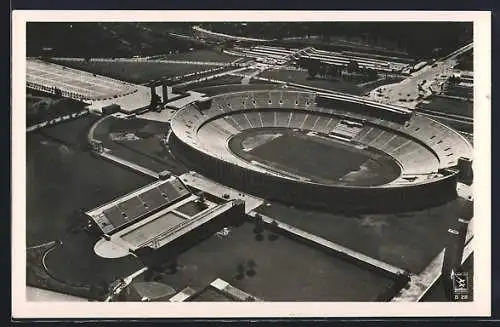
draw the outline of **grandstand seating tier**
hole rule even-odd
[[[190,112],[194,109],[187,106],[174,117],[173,130],[183,136],[175,126],[177,121],[189,122],[181,129],[189,129],[189,144],[221,157],[228,161],[246,165],[228,151],[227,142],[233,136],[251,128],[272,127],[297,128],[325,134],[334,133],[348,138],[357,143],[385,152],[397,160],[402,167],[402,174],[433,174],[440,169],[455,165],[459,157],[471,157],[471,145],[456,132],[439,123],[422,116],[414,115],[404,124],[366,116],[363,120],[347,118],[346,113],[332,108],[323,108],[315,105],[315,94],[301,91],[254,90],[250,92],[237,92],[213,97],[212,108],[206,111],[202,117],[197,118]],[[246,163],[248,167],[258,171],[263,169]],[[347,107],[353,107],[350,102]],[[361,111],[356,110],[356,116]]]

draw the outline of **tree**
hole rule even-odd
[[[376,70],[372,69],[367,69],[366,72],[367,77],[369,80],[373,80],[377,79],[378,75]]]
[[[256,264],[254,260],[253,259],[249,259],[247,262],[247,266],[250,268],[255,268],[256,266]]]
[[[245,268],[244,264],[240,263],[239,263],[236,268],[236,269],[239,274],[243,274],[245,270]]]
[[[302,60],[302,64],[307,68],[309,76],[313,78],[321,71],[321,63],[318,59],[304,58],[306,60]]]
[[[353,60],[350,60],[347,66],[347,71],[351,73],[351,72],[355,72],[359,71],[359,65],[357,61]]]
[[[308,73],[310,78],[314,78],[318,73],[318,71],[312,67],[309,67],[308,69]]]

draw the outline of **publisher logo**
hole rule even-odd
[[[468,300],[469,290],[469,284],[468,273],[466,272],[457,272],[452,275],[453,283],[454,299],[457,300]]]

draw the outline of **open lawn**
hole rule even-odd
[[[437,96],[432,96],[425,99],[430,103],[421,103],[416,109],[420,109],[437,112],[463,116],[468,117],[473,117],[474,107],[473,102],[469,101],[465,101],[456,99]]]
[[[347,247],[401,268],[407,269],[414,273],[420,273],[444,247],[448,228],[454,228],[463,200],[457,199],[441,206],[418,211],[394,214],[370,214],[349,216],[289,207],[275,202],[270,206],[262,206],[256,211],[275,219],[317,235],[331,241]]]
[[[342,260],[334,256],[299,242],[266,230],[258,234],[254,233],[254,225],[246,222],[243,226],[231,229],[228,236],[220,238],[215,235],[193,247],[177,258],[177,272],[160,274],[154,279],[179,291],[187,286],[199,291],[217,278],[221,278],[238,288],[253,295],[268,301],[290,301],[305,300],[328,301],[371,301],[386,287],[393,283],[391,279]]]
[[[206,86],[194,89],[195,91],[199,92],[204,93],[210,96],[224,93],[241,91],[262,90],[273,89],[279,87],[281,85],[265,83],[259,84],[230,84],[226,85]],[[234,77],[240,79],[240,77]]]
[[[123,277],[140,268],[142,263],[130,257],[116,260],[107,260],[97,257],[92,250],[97,238],[81,231],[87,222],[78,214],[79,210],[88,210],[93,208],[151,182],[151,178],[143,176],[104,160],[97,158],[85,150],[86,132],[95,119],[92,115],[27,134],[27,194],[26,237],[27,247],[55,240],[62,240],[62,245],[58,246],[46,256],[45,263],[51,276],[60,282],[41,281],[42,285],[78,295],[78,287],[66,287],[65,284],[93,286],[108,283],[119,277]],[[41,263],[32,261],[32,265],[36,266]],[[46,278],[39,274],[37,278]]]
[[[80,112],[85,109],[83,103],[64,98],[58,98],[46,95],[44,96],[33,96],[28,94],[26,97],[26,116],[27,126],[29,126],[45,121],[57,118],[66,115]]]
[[[119,61],[72,61],[58,60],[57,63],[66,66],[110,77],[121,80],[138,84],[145,83],[154,80],[182,75],[199,71],[203,71],[214,67],[215,66],[184,64],[178,64],[142,61],[141,62]]]
[[[295,83],[299,84],[326,89],[334,91],[352,94],[357,95],[362,95],[362,91],[355,83],[345,82],[330,81],[319,79],[310,79],[307,71],[278,70],[267,70],[258,76],[262,77],[279,80],[291,83]]]
[[[33,245],[58,239],[72,226],[72,220],[75,210],[84,209],[90,209],[123,194],[133,190],[152,181],[152,179],[145,177],[101,159],[95,157],[89,152],[84,149],[87,129],[93,121],[94,117],[88,116],[27,134],[27,245]]]
[[[169,124],[155,121],[140,119],[122,119],[111,117],[100,122],[95,131],[94,137],[102,141],[105,147],[111,150],[114,155],[132,162],[156,172],[160,172],[165,170],[169,170],[176,174],[181,174],[187,171],[185,167],[171,155],[167,148],[162,144],[162,138],[169,130]],[[116,135],[135,134],[134,140],[120,140],[110,138],[110,134]]]
[[[182,86],[174,87],[174,92],[184,92],[188,90],[191,90],[203,93],[205,89],[209,87],[230,84],[228,85],[237,84],[241,84],[242,77],[230,75],[225,75],[220,77],[200,82],[198,82]]]
[[[229,55],[225,53],[220,52],[206,49],[197,50],[193,51],[174,54],[165,55],[160,59],[169,60],[174,60],[210,62],[226,62],[228,63],[236,60],[240,58],[240,57]]]

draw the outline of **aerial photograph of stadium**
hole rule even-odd
[[[473,123],[473,22],[133,22],[68,22],[27,22],[26,29],[26,298],[31,301],[154,302],[277,301],[380,302],[446,302],[473,301]]]

